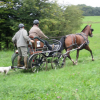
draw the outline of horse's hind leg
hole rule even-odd
[[[77,50],[76,61],[76,65],[77,65],[79,54],[79,50]]]
[[[69,52],[67,54],[67,56],[73,63],[74,66],[76,64],[72,58],[71,59],[70,52],[66,51]]]
[[[92,61],[94,61],[94,60],[93,56],[92,51],[89,47],[88,45],[84,48],[89,51],[90,51],[92,57]]]

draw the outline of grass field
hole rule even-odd
[[[100,33],[100,16],[88,16],[84,17],[83,21],[83,25],[82,25],[80,30],[77,32],[79,32],[87,25],[92,25],[92,27],[94,30],[93,34],[94,33]]]
[[[100,21],[100,17],[94,16],[93,17],[89,16],[90,17],[85,17],[83,21],[82,30],[86,24],[92,24],[92,28],[94,29],[94,33],[93,31],[94,36],[91,38],[89,37],[90,44],[89,45],[93,52],[94,57],[95,61],[93,61],[89,52],[85,50],[82,50],[80,53],[78,64],[79,65],[73,65],[71,61],[68,59],[66,59],[66,63],[64,68],[58,69],[57,70],[51,69],[48,71],[41,71],[38,73],[34,73],[27,71],[26,71],[19,69],[16,71],[12,70],[7,74],[9,75],[2,75],[0,72],[0,100],[100,100],[100,44],[99,46],[100,40],[100,33],[99,26],[100,23],[95,23]],[[13,53],[13,51],[0,51],[0,66],[7,66],[11,65],[11,56]],[[71,53],[72,58],[75,60],[76,55],[76,51],[75,51]],[[92,23],[88,23],[88,21],[90,22]]]

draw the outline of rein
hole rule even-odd
[[[81,35],[84,39],[84,40],[88,39],[83,36],[85,35],[87,37],[89,36],[82,32],[81,33],[78,33],[75,35]],[[84,34],[80,34],[82,33]]]

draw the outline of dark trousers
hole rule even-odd
[[[44,40],[45,42],[46,47],[47,46],[49,50],[52,50],[52,48],[46,40]]]
[[[65,49],[65,39],[66,37],[65,36],[60,39],[61,45],[59,52],[60,52]]]

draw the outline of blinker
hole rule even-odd
[[[91,31],[94,31],[94,29],[91,29]]]

